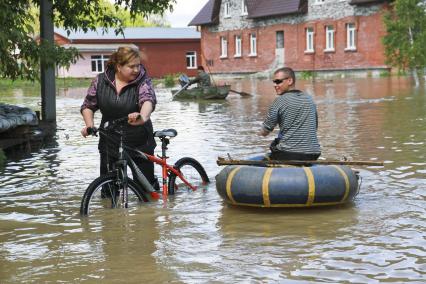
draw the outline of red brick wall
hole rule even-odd
[[[357,69],[380,68],[386,67],[385,63],[384,48],[380,40],[385,34],[382,12],[369,16],[354,16],[336,20],[323,20],[295,25],[283,24],[247,30],[239,30],[211,33],[206,28],[202,28],[202,39],[201,46],[205,58],[214,64],[208,68],[214,73],[226,73],[257,72],[269,69],[275,61],[276,31],[284,31],[285,65],[298,70],[344,70]],[[346,45],[346,23],[354,23],[356,28],[356,51],[345,51]],[[335,52],[324,52],[325,46],[325,25],[333,25],[335,32]],[[306,35],[304,30],[308,27],[314,27],[314,54],[305,54],[306,44]],[[257,34],[257,57],[249,57],[249,35],[253,32]],[[220,36],[228,37],[228,58],[220,59]],[[234,35],[242,35],[242,58],[234,58],[235,47]]]
[[[200,40],[186,40],[184,41],[157,41],[135,42],[141,51],[143,55],[142,61],[151,77],[158,78],[168,74],[185,73],[189,76],[195,76],[197,73],[196,69],[187,69],[186,64],[186,52],[191,51],[195,51],[197,55],[197,65],[201,64]]]

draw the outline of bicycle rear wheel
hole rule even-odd
[[[196,160],[189,157],[185,157],[180,159],[175,163],[174,167],[181,172],[184,178],[192,185],[197,188],[201,185],[205,185],[205,184],[209,183],[209,179],[203,166]],[[177,189],[181,190],[185,190],[191,189],[184,182],[180,180],[176,174],[171,173],[169,177],[168,192],[171,195],[173,195]]]
[[[95,212],[110,208],[124,208],[124,205],[122,201],[121,195],[123,191],[123,185],[121,180],[117,178],[117,174],[112,173],[97,178],[89,185],[84,194],[81,203],[80,211],[81,215],[87,215],[95,213]],[[127,185],[128,191],[128,208],[134,207],[143,202],[147,202],[148,198],[138,184],[132,179],[128,179]]]

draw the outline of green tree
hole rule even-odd
[[[396,0],[391,5],[391,10],[385,14],[384,20],[387,31],[387,35],[382,39],[385,47],[385,54],[387,59],[387,63],[402,70],[411,69],[417,87],[419,84],[418,70],[426,67],[426,0]]]
[[[58,64],[66,67],[78,57],[77,49],[65,49],[50,42],[38,41],[34,36],[39,25],[33,25],[37,20],[32,7],[40,8],[40,0],[0,0],[0,77],[15,79],[22,78],[33,80],[38,78],[40,58],[44,58],[47,64]],[[84,31],[95,30],[99,27],[116,29],[118,35],[125,26],[126,21],[120,18],[118,11],[124,10],[129,14],[131,21],[140,17],[147,19],[152,14],[162,15],[167,10],[171,10],[175,0],[115,0],[113,9],[108,8],[103,0],[53,0],[53,17],[55,26],[61,26],[70,31],[76,31],[80,29]]]

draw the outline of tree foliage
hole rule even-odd
[[[37,40],[35,36],[37,25],[31,24],[38,21],[32,7],[40,8],[40,0],[0,0],[0,76],[13,79],[21,78],[34,80],[38,78],[40,58],[44,58],[46,64],[56,64],[67,66],[74,61],[78,55],[76,49],[65,49],[50,42]],[[171,10],[175,0],[115,0],[113,9],[102,0],[52,0],[53,6],[53,18],[55,26],[60,26],[70,31],[84,30],[82,31],[95,30],[99,27],[106,28],[115,28],[118,35],[128,23],[121,18],[123,10],[130,15],[129,21],[133,22],[139,18],[147,19],[151,15],[162,15],[167,10]]]
[[[414,70],[426,67],[426,0],[397,0],[392,3],[391,10],[385,14],[384,20],[387,31],[387,35],[382,39],[385,47],[385,54],[387,59],[387,63],[404,70],[407,68]]]

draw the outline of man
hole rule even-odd
[[[190,85],[195,84],[193,83],[198,83],[198,87],[210,87],[211,85],[211,81],[210,77],[205,71],[203,66],[198,66],[197,68],[198,74],[194,79],[190,81]]]
[[[316,160],[320,156],[321,151],[317,136],[318,119],[316,106],[311,97],[299,90],[295,89],[295,84],[296,80],[294,71],[291,68],[286,67],[278,69],[274,73],[274,87],[278,96],[270,107],[266,119],[264,120],[262,129],[259,134],[265,136],[272,132],[277,124],[280,129],[278,137],[272,143],[270,149],[269,159],[276,160]]]

